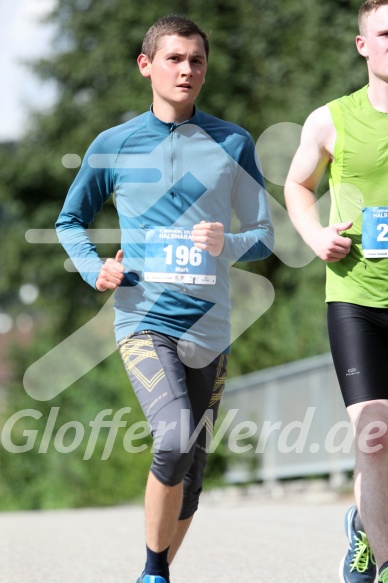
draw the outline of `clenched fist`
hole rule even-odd
[[[104,264],[101,268],[99,275],[96,281],[96,289],[101,292],[109,290],[115,290],[119,286],[122,281],[124,277],[124,266],[122,265],[122,261],[124,254],[121,248],[117,253],[114,259],[108,258]]]
[[[224,227],[222,223],[201,221],[201,223],[194,225],[192,235],[192,240],[198,248],[208,251],[211,255],[216,257],[220,255],[224,246]]]

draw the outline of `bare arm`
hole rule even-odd
[[[335,131],[328,108],[324,106],[314,111],[307,119],[302,132],[301,142],[291,165],[285,186],[285,199],[291,220],[304,240],[323,261],[330,262],[339,261],[348,254],[351,244],[351,240],[338,234],[351,227],[352,223],[337,223],[325,228],[321,225],[315,208],[316,198],[315,194],[323,174],[333,155]]]

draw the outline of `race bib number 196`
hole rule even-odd
[[[216,283],[216,259],[207,252],[197,248],[191,240],[192,230],[180,227],[153,227],[147,230],[145,252],[145,262],[144,277],[145,281],[172,283],[205,284],[211,285]]]
[[[369,258],[384,258],[388,257],[388,207],[364,207],[362,213],[362,248],[364,257]]]

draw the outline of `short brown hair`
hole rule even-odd
[[[205,32],[199,28],[199,26],[187,17],[179,15],[170,15],[161,18],[154,23],[147,32],[143,40],[141,51],[152,61],[159,47],[160,39],[164,36],[168,36],[175,35],[184,37],[188,37],[198,34],[203,39],[206,56],[208,60],[209,52],[209,43],[208,38]]]
[[[359,10],[358,17],[359,30],[361,35],[365,35],[366,31],[366,19],[370,13],[376,10],[380,7],[388,4],[388,0],[365,0],[361,6]]]

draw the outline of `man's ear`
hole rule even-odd
[[[358,51],[360,55],[366,58],[368,57],[368,54],[367,41],[366,37],[362,35],[358,35],[356,38],[356,46]]]
[[[149,78],[151,74],[150,65],[151,63],[148,56],[144,54],[140,54],[137,59],[137,62],[140,72],[144,77]]]

